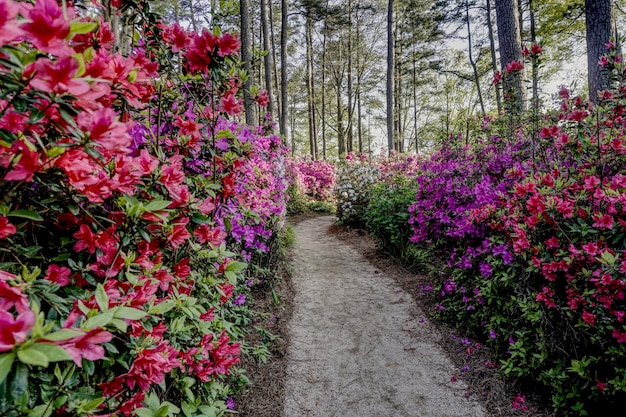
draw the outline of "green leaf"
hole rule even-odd
[[[154,415],[152,411],[147,408],[137,408],[139,409],[135,409],[134,412],[137,417],[154,417]]]
[[[240,272],[247,267],[247,264],[242,262],[232,261],[227,265],[226,270],[227,271],[231,271],[235,273],[239,273]]]
[[[106,312],[109,308],[109,298],[102,284],[99,283],[96,288],[95,295],[96,301],[101,311]]]
[[[96,411],[99,406],[104,402],[105,398],[101,397],[99,398],[95,398],[90,401],[82,407],[83,411],[87,412],[91,412]]]
[[[107,311],[92,317],[83,323],[82,328],[89,330],[100,327],[104,327],[110,323],[114,316],[114,311]]]
[[[196,412],[197,408],[196,406],[187,402],[182,402],[181,407],[184,414],[188,417],[193,417],[195,412]]]
[[[163,405],[158,409],[156,413],[154,413],[154,417],[167,417],[169,408],[168,405]]]
[[[0,385],[4,381],[11,370],[15,357],[16,356],[14,352],[10,352],[8,353],[0,354]]]
[[[49,343],[36,343],[28,348],[28,349],[33,351],[37,351],[41,353],[46,356],[49,362],[56,362],[63,361],[72,360],[72,359],[68,352],[62,348],[56,345]]]
[[[35,345],[31,345],[31,346],[17,351],[17,356],[20,361],[25,364],[44,367],[48,367],[49,361],[47,355],[40,351],[40,349],[35,347]]]
[[[44,336],[45,339],[51,341],[57,341],[66,340],[80,335],[84,333],[76,330],[68,329],[63,329],[56,332],[54,332]]]
[[[127,332],[128,327],[127,323],[123,320],[121,319],[115,318],[111,320],[110,324],[120,331],[120,332],[125,333]]]
[[[157,199],[150,201],[148,204],[144,205],[145,210],[150,211],[159,211],[164,209],[168,207],[171,203],[171,201],[162,200],[158,200]]]
[[[150,309],[150,314],[158,315],[159,314],[163,314],[169,311],[173,308],[175,307],[175,301],[171,300],[167,300],[167,301],[162,302],[155,306]]]
[[[90,33],[95,31],[98,27],[98,23],[88,22],[74,21],[70,23],[70,34],[73,35]]]
[[[49,404],[42,404],[38,406],[29,411],[28,417],[47,417],[51,415],[54,410],[54,408]]]
[[[145,311],[129,307],[116,307],[114,317],[117,318],[135,320],[139,320],[147,316],[147,314]]]
[[[43,218],[37,213],[29,210],[25,210],[21,209],[20,210],[16,210],[9,212],[7,216],[11,217],[15,217],[24,218],[37,221],[43,221]]]

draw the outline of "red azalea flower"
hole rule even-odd
[[[33,181],[34,174],[42,170],[43,166],[40,159],[39,153],[35,151],[31,151],[27,144],[23,141],[19,141],[13,144],[13,148],[18,156],[17,160],[11,168],[9,172],[5,175],[4,179],[8,181],[24,181],[29,182]]]
[[[183,218],[177,223],[175,223],[173,229],[168,236],[167,240],[171,245],[174,249],[184,243],[187,239],[191,237],[191,234],[187,230],[186,226],[190,220],[187,218]]]
[[[16,18],[19,11],[19,7],[17,3],[12,0],[0,0],[0,47],[12,42],[19,38],[23,33],[19,26],[19,23]]]
[[[35,313],[30,310],[25,311],[15,317],[10,313],[6,311],[0,310],[0,352],[3,352],[12,350],[14,346],[23,343],[27,338],[30,331],[34,326],[35,322]]]
[[[593,219],[594,221],[593,226],[598,228],[601,229],[612,229],[614,221],[613,217],[608,214],[601,215],[599,214],[595,214],[593,215]]]
[[[243,111],[243,107],[242,102],[239,98],[238,100],[232,92],[220,99],[220,111],[226,113],[231,116],[235,116]]]
[[[4,217],[5,216],[0,216],[0,239],[4,239],[16,233],[17,230],[15,226],[9,222],[8,218]]]
[[[190,274],[191,273],[191,269],[189,265],[190,259],[188,258],[183,258],[173,267],[173,271],[176,276],[182,279],[183,279],[187,278]]]
[[[505,70],[506,73],[510,73],[514,71],[522,71],[524,68],[524,64],[518,61],[512,61],[506,65]]]
[[[86,224],[82,224],[77,232],[73,236],[77,241],[74,245],[73,249],[78,252],[87,249],[90,254],[94,254],[96,249],[96,235],[92,232],[90,227]]]
[[[583,321],[592,326],[592,327],[595,326],[595,320],[596,316],[593,314],[592,314],[585,310],[586,311],[583,311],[582,317]]]
[[[114,155],[124,155],[129,153],[132,140],[130,136],[127,132],[128,128],[128,124],[117,121],[117,115],[113,109],[109,108],[102,108],[90,114],[87,112],[81,112],[78,117],[78,124],[88,135],[89,139],[96,143],[100,152],[108,158],[110,158]]]
[[[197,71],[205,73],[207,71],[212,59],[217,42],[217,38],[210,32],[205,29],[203,29],[201,34],[192,35],[193,37],[191,42],[185,55],[189,69],[192,72]]]
[[[21,27],[24,31],[28,40],[39,50],[59,56],[69,56],[74,52],[68,45],[66,40],[70,34],[70,23],[63,15],[63,10],[56,0],[37,0],[34,7],[30,8],[27,14],[28,21],[22,24]],[[69,17],[73,15],[73,9],[69,8],[65,10]]]
[[[227,235],[227,234],[218,227],[210,227],[206,224],[203,224],[194,231],[194,235],[200,243],[209,243],[213,247],[217,247],[221,245],[224,241]]]
[[[223,57],[234,54],[240,50],[241,44],[238,38],[237,34],[233,35],[229,33],[224,33],[217,41],[218,49],[217,56]]]
[[[173,25],[168,27],[167,28],[164,33],[166,42],[171,48],[174,53],[178,52],[186,47],[189,40],[189,37],[186,31],[178,24]]]
[[[105,351],[101,344],[112,340],[112,334],[99,328],[95,328],[85,333],[67,340],[54,343],[66,350],[76,365],[82,368],[82,359],[86,359],[92,361],[100,360],[104,357]]]
[[[234,289],[234,285],[229,283],[224,283],[217,287],[221,295],[220,296],[220,300],[222,304],[225,303],[232,297]]]
[[[70,277],[71,273],[70,269],[66,267],[62,267],[55,264],[52,264],[48,266],[45,278],[46,279],[57,284],[62,287],[70,284],[71,282]]]
[[[28,299],[26,295],[22,293],[21,288],[11,286],[3,280],[0,280],[0,311],[9,311],[12,307],[19,313],[30,311]],[[4,273],[3,275],[8,275],[8,279],[12,279],[16,277],[12,274]],[[0,276],[1,279],[5,277]]]
[[[260,106],[264,108],[268,106],[270,100],[269,95],[267,90],[262,90],[256,99]]]

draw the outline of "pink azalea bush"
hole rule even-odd
[[[309,158],[290,160],[290,172],[294,179],[292,182],[298,185],[306,196],[317,201],[332,201],[333,197],[333,191],[336,179],[335,167],[332,163],[322,160],[313,160]]]
[[[189,33],[159,21],[145,1],[133,10],[141,40],[128,57],[113,52],[113,37],[108,22],[80,15],[74,8],[49,0],[38,0],[34,3],[0,0],[0,195],[0,412],[3,416],[50,415],[103,416],[158,415],[218,415],[226,411],[226,399],[240,381],[233,366],[238,364],[246,315],[245,292],[258,276],[251,267],[267,261],[267,253],[279,240],[285,212],[284,149],[277,137],[263,135],[263,128],[240,127],[235,121],[242,110],[239,79],[231,75],[239,46],[237,34],[216,32]]]

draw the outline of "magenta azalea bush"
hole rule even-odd
[[[441,261],[434,272],[438,317],[455,324],[492,347],[498,356],[503,374],[517,377],[523,386],[547,397],[559,415],[597,415],[615,410],[626,398],[626,300],[626,268],[624,240],[626,233],[626,178],[623,168],[626,162],[626,93],[624,65],[613,49],[605,59],[600,62],[612,76],[613,88],[601,94],[599,104],[594,105],[561,90],[562,105],[557,111],[532,120],[513,132],[509,125],[502,130],[514,135],[501,135],[486,122],[484,139],[465,147],[464,140],[450,138],[440,151],[410,167],[401,166],[389,170],[387,177],[399,179],[408,172],[417,185],[406,227],[413,230],[411,240],[416,250],[436,255]],[[411,188],[391,184],[380,187],[369,203],[370,221],[376,221],[373,231],[380,234],[403,236],[384,213],[393,210],[397,219],[403,218],[395,212]],[[520,408],[520,400],[515,398],[512,407]]]
[[[236,121],[241,110],[240,80],[235,74],[239,44],[237,35],[216,30],[191,33],[159,21],[145,0],[123,12],[133,16],[140,41],[126,57],[112,51],[114,39],[107,21],[79,14],[77,10],[53,0],[23,2],[0,0],[0,287],[0,414],[7,417],[64,415],[83,416],[210,416],[223,414],[232,403],[225,401],[244,380],[235,368],[243,347],[239,342],[247,324],[246,292],[267,262],[268,252],[279,242],[285,213],[284,149],[277,137],[263,135],[264,128],[241,127]]]

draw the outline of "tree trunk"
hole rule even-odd
[[[274,99],[272,93],[272,56],[269,44],[269,28],[267,14],[267,9],[266,0],[261,0],[260,2],[261,14],[261,19],[262,41],[263,48],[266,53],[264,57],[264,69],[265,87],[268,93],[269,100],[267,110],[271,114],[273,114],[273,101]]]
[[[340,77],[337,77],[337,82],[336,86],[337,90],[336,98],[337,112],[337,123],[338,145],[338,149],[339,157],[342,158],[346,153],[346,148],[344,132],[343,123],[343,107],[342,103],[341,94],[340,95],[342,85]]]
[[[588,73],[589,97],[591,102],[597,102],[598,92],[609,88],[609,75],[607,70],[599,67],[598,63],[602,55],[608,53],[605,45],[615,33],[615,18],[612,6],[612,0],[585,0],[586,28],[587,59]]]
[[[417,132],[418,121],[417,98],[417,80],[416,59],[415,52],[414,50],[412,62],[413,66],[412,76],[413,80],[412,85],[413,89],[413,102],[414,106],[413,117],[414,130],[415,144],[415,148],[416,154],[419,154],[420,149],[419,148],[419,144]]]
[[[494,74],[498,71],[497,66],[497,61],[495,43],[494,35],[493,26],[491,18],[491,0],[486,0],[486,9],[487,19],[488,33],[490,44],[491,61],[492,65],[492,70]],[[499,83],[494,86],[495,87],[496,101],[498,112],[499,115],[502,111],[502,106],[500,90],[500,85]]]
[[[321,70],[322,74],[321,87],[321,118],[322,152],[322,159],[326,160],[327,155],[326,132],[326,45],[327,27],[325,21],[324,24],[322,38],[322,57]]]
[[[281,104],[280,95],[278,92],[278,63],[276,55],[276,41],[274,27],[274,20],[272,2],[271,0],[267,4],[269,15],[270,43],[271,48],[272,60],[273,90],[275,93],[276,102],[277,106],[276,111],[276,116],[280,117],[281,113]],[[275,116],[273,113],[272,115],[274,118]]]
[[[525,96],[523,86],[523,71],[513,71],[507,74],[505,69],[509,63],[516,61],[521,63],[523,60],[521,48],[521,41],[519,27],[519,21],[517,15],[517,0],[497,0],[495,4],[497,18],[498,36],[500,51],[501,65],[505,90],[505,96],[508,95],[507,100],[510,104],[508,109],[513,113],[521,113],[525,108]]]
[[[539,108],[539,100],[538,83],[539,79],[538,68],[539,70],[536,60],[533,62],[532,73],[532,106],[535,110]],[[529,0],[530,28],[531,46],[537,44],[536,37],[536,24],[534,6],[533,0]]]
[[[240,21],[241,51],[241,57],[247,76],[243,84],[244,90],[244,105],[246,124],[249,125],[254,125],[256,120],[253,98],[250,92],[251,80],[252,75],[251,70],[250,41],[250,24],[248,0],[240,0]]]
[[[394,83],[394,50],[393,27],[393,18],[394,0],[388,0],[387,21],[387,69],[386,92],[386,101],[388,145],[388,152],[390,155],[394,147],[394,117],[393,113]]]
[[[352,1],[348,0],[348,41],[347,46],[348,50],[347,87],[348,110],[347,133],[347,152],[353,152],[353,128],[352,124],[353,114],[353,96],[352,73]]]
[[[470,21],[469,6],[469,0],[466,0],[465,4],[466,12],[466,21],[468,37],[468,50],[469,60],[471,65],[473,69],[475,85],[476,85],[478,96],[482,114],[482,117],[484,117],[486,113],[480,84],[480,79],[477,67],[475,62],[473,58],[472,48],[472,38]]]
[[[195,9],[193,0],[189,0],[188,4],[189,6],[189,10],[190,14],[189,14],[194,32],[198,33],[199,29],[199,28],[195,14]]]
[[[314,160],[317,159],[316,127],[314,94],[313,79],[313,65],[312,61],[313,57],[312,52],[312,27],[313,23],[309,14],[306,19],[305,42],[306,42],[307,66],[307,72],[306,81],[307,85],[309,132],[309,139],[311,155]]]
[[[288,142],[287,122],[288,116],[288,108],[287,95],[288,85],[287,62],[287,47],[288,25],[288,4],[287,0],[281,0],[281,105],[280,130],[281,135],[284,137],[286,142]]]

